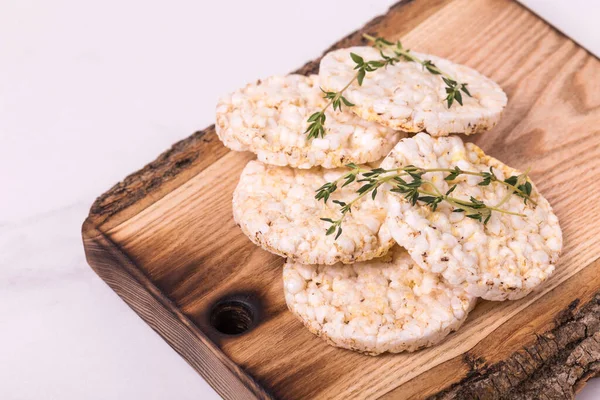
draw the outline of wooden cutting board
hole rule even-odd
[[[339,48],[363,43],[361,36],[364,31],[394,40],[400,39],[411,49],[432,53],[472,67],[497,81],[509,95],[509,103],[500,124],[490,132],[469,138],[493,156],[521,170],[532,167],[532,178],[554,207],[564,232],[564,252],[553,277],[537,292],[517,302],[480,302],[461,330],[439,345],[415,353],[371,357],[332,347],[308,332],[286,309],[282,288],[281,267],[284,260],[252,245],[232,220],[231,197],[240,173],[252,154],[230,152],[217,140],[213,125],[180,142],[98,198],[82,228],[88,263],[122,298],[225,398],[427,398],[568,398],[600,369],[600,172],[600,61],[517,3],[506,0],[420,0],[394,5],[389,11],[334,45]],[[317,59],[299,70],[302,74],[317,71]]]

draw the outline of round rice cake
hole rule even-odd
[[[332,345],[373,355],[388,352],[414,351],[438,343],[446,336],[460,327],[475,304],[475,298],[459,287],[454,287],[444,282],[440,275],[425,271],[417,265],[403,248],[396,246],[383,258],[348,265],[340,264],[330,265],[304,265],[290,261],[285,264],[283,272],[285,298],[289,309],[298,317],[311,332],[325,339]]]
[[[315,166],[333,168],[352,163],[359,164],[381,160],[405,134],[375,123],[366,121],[347,111],[345,106],[341,111],[334,111],[330,106],[326,112],[325,136],[309,140],[305,132],[308,126],[308,118],[314,113],[320,110],[327,104],[318,83],[318,76],[287,75],[289,76],[273,76],[249,85],[221,99],[217,105],[216,132],[225,145],[234,150],[239,151],[249,150],[257,154],[259,160],[268,164],[306,169]]]
[[[533,204],[514,194],[499,208],[524,215],[524,217],[493,211],[487,224],[466,216],[464,212],[453,212],[453,207],[445,202],[439,204],[436,211],[421,202],[414,206],[401,194],[387,191],[389,213],[386,222],[394,239],[406,248],[415,261],[426,270],[441,274],[450,284],[463,285],[470,294],[489,300],[501,301],[518,299],[528,294],[552,275],[562,248],[562,234],[557,217],[546,199],[540,194],[533,183],[530,197],[537,205]],[[488,172],[491,166],[495,175],[502,180],[521,173],[484,153],[479,147],[470,143],[464,144],[459,137],[433,138],[423,132],[411,138],[402,140],[382,163],[381,168],[392,169],[410,165],[426,169],[458,167],[464,171]],[[431,172],[423,175],[422,179],[432,181],[443,194],[456,184],[451,196],[455,198],[469,200],[471,196],[491,206],[496,206],[505,196],[510,189],[501,184],[493,182],[488,186],[478,186],[482,179],[478,176],[461,175],[452,182],[444,181],[447,172]]]
[[[466,83],[472,98],[462,93],[462,107],[456,100],[451,107],[447,108],[445,84],[441,76],[432,74],[416,62],[402,61],[366,74],[362,86],[355,82],[344,92],[344,96],[356,106],[348,108],[367,121],[375,121],[391,128],[411,132],[425,131],[434,136],[445,136],[451,133],[463,133],[468,135],[488,130],[496,125],[507,102],[507,96],[496,83],[472,69],[435,56],[414,52],[410,52],[423,60],[430,60],[442,70],[462,83]],[[340,91],[356,75],[355,64],[349,53],[359,54],[366,61],[382,59],[379,51],[372,47],[352,47],[331,52],[324,56],[320,64],[320,82],[325,91]]]
[[[287,257],[304,264],[334,264],[338,262],[347,263],[371,259],[383,255],[393,246],[394,242],[385,225],[386,209],[384,202],[386,196],[379,194],[376,198],[357,202],[346,216],[343,225],[343,232],[336,240],[334,235],[325,235],[330,224],[320,218],[339,219],[341,213],[338,205],[334,204],[332,200],[350,201],[357,196],[356,191],[362,184],[355,182],[334,192],[326,204],[315,199],[316,190],[327,182],[333,181],[348,172],[346,168],[332,169],[316,168],[304,170],[269,165],[256,161],[250,161],[243,171],[233,196],[233,217],[242,230],[254,243],[270,252]]]

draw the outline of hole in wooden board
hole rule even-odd
[[[256,305],[251,297],[238,295],[224,298],[220,300],[213,306],[210,317],[210,323],[217,331],[225,335],[229,335],[233,336],[240,335],[250,330],[257,322],[259,313]]]

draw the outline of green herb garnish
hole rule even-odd
[[[388,181],[392,186],[391,191],[403,195],[413,206],[420,203],[429,206],[434,212],[440,203],[447,203],[453,207],[452,212],[464,212],[467,217],[481,222],[486,225],[494,212],[525,217],[525,215],[500,208],[513,194],[523,198],[525,204],[529,202],[534,205],[538,204],[530,198],[532,186],[528,179],[528,172],[501,180],[495,175],[492,167],[487,172],[480,172],[466,171],[459,168],[449,169],[440,168],[428,169],[421,168],[411,165],[396,169],[362,169],[355,164],[348,164],[349,172],[336,180],[325,184],[317,190],[315,198],[326,203],[329,198],[338,188],[339,184],[344,180],[343,187],[355,181],[364,183],[357,191],[358,196],[348,203],[336,200],[332,201],[339,205],[341,215],[339,219],[321,218],[331,224],[326,233],[330,235],[336,232],[336,239],[341,235],[343,218],[349,213],[355,203],[370,193],[372,200],[376,198],[379,187]],[[507,193],[499,203],[492,206],[486,204],[482,201],[471,196],[468,200],[450,196],[456,188],[456,184],[445,192],[441,192],[432,181],[424,179],[423,175],[429,172],[443,172],[448,173],[443,179],[452,182],[462,175],[469,175],[478,176],[483,179],[477,185],[486,186],[496,183],[509,187]]]
[[[354,53],[349,53],[355,65],[354,69],[357,71],[349,83],[338,92],[325,91],[321,89],[324,93],[324,98],[330,101],[319,111],[312,114],[308,119],[309,126],[305,132],[308,136],[308,139],[316,138],[325,136],[325,123],[326,119],[325,112],[331,105],[334,110],[342,110],[342,103],[349,108],[355,105],[343,96],[344,91],[350,87],[356,80],[360,87],[367,73],[383,68],[401,61],[414,62],[421,64],[426,70],[435,75],[440,75],[446,86],[445,90],[447,95],[445,100],[449,109],[455,101],[462,106],[463,102],[461,92],[471,97],[471,95],[467,88],[467,83],[461,83],[440,69],[430,60],[422,60],[412,54],[409,49],[405,49],[402,45],[400,41],[393,43],[381,38],[376,38],[370,35],[365,34],[362,36],[374,43],[374,47],[380,50],[381,59],[377,60],[366,61],[360,56]],[[390,51],[394,54],[385,54],[384,51]]]

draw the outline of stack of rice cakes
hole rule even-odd
[[[500,180],[521,173],[482,152],[478,147],[449,133],[473,134],[485,131],[496,125],[508,100],[499,85],[470,68],[437,57],[419,54],[422,59],[429,59],[460,82],[467,82],[471,97],[463,95],[463,105],[446,106],[444,81],[413,62],[400,62],[367,74],[361,86],[354,82],[343,94],[354,105],[335,111],[330,107],[326,112],[325,137],[307,139],[308,118],[327,104],[322,91],[341,91],[356,73],[350,52],[369,60],[380,59],[379,51],[368,46],[332,51],[321,60],[319,76],[275,76],[253,83],[221,99],[217,105],[216,131],[223,143],[233,150],[254,152],[259,160],[247,163],[233,196],[233,218],[252,242],[268,251],[287,258],[283,271],[285,297],[288,307],[310,331],[332,345],[372,355],[412,351],[438,343],[461,326],[478,298],[498,301],[519,299],[537,288],[552,275],[562,247],[562,234],[557,218],[548,202],[533,185],[529,203],[514,194],[502,207],[525,217],[494,212],[485,225],[441,202],[435,210],[422,203],[413,204],[384,185],[372,199],[370,194],[353,204],[351,213],[346,214],[340,236],[326,234],[331,224],[323,219],[338,220],[341,204],[354,200],[362,183],[355,181],[334,191],[326,202],[315,199],[315,192],[325,183],[334,181],[349,172],[343,166],[352,162],[366,169],[378,167],[393,169],[411,165],[427,168],[493,171]],[[484,188],[478,185],[482,177],[462,175],[452,181],[454,197],[479,199],[494,205],[511,189],[495,182]],[[442,172],[428,172],[422,178],[434,182],[445,192],[450,186]]]

